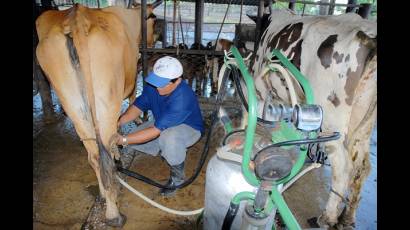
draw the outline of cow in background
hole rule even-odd
[[[118,149],[114,138],[117,134],[117,121],[121,111],[121,106],[123,99],[129,97],[132,102],[135,97],[135,79],[141,29],[141,7],[137,6],[133,9],[126,9],[119,7],[109,7],[101,9],[90,9],[76,3],[72,8],[62,11],[51,10],[43,13],[36,21],[36,25],[39,41],[36,51],[38,61],[59,98],[63,108],[72,121],[76,131],[88,153],[88,159],[97,176],[101,197],[105,199],[107,206],[105,215],[108,225],[115,226],[123,226],[125,222],[125,216],[120,214],[117,204],[118,187],[114,158],[119,159]],[[147,15],[151,14],[153,10],[152,5],[147,5]],[[155,23],[148,17],[147,24],[153,27]],[[152,27],[150,31],[154,31]]]
[[[51,1],[47,1],[41,0],[41,6],[37,4],[35,0],[32,1],[33,11],[33,96],[37,95],[37,93],[41,93],[40,94],[41,103],[44,116],[44,120],[46,123],[54,121],[54,112],[51,91],[50,85],[43,73],[39,65],[35,54],[35,50],[37,46],[38,42],[37,32],[35,22],[39,15],[48,10],[58,9],[52,5]]]
[[[355,13],[351,13],[335,16],[301,17],[286,11],[281,10],[273,12],[269,18],[268,26],[262,35],[251,70],[254,77],[258,100],[262,103],[267,100],[278,101],[286,103],[290,102],[288,90],[284,87],[280,77],[276,76],[267,79],[259,76],[266,63],[264,57],[274,49],[280,50],[301,72],[309,81],[313,90],[316,104],[322,105],[324,116],[322,128],[324,132],[331,131],[338,131],[343,135],[339,140],[330,142],[325,144],[325,151],[328,152],[332,170],[331,192],[325,210],[318,220],[319,226],[335,226],[349,228],[354,227],[356,210],[360,200],[360,192],[363,184],[370,171],[369,153],[371,132],[376,119],[377,101],[377,27],[375,22],[363,19]],[[260,110],[257,116],[261,116]]]
[[[154,53],[148,56],[147,64],[148,68],[148,72],[152,71],[153,66],[155,63],[155,61],[164,56],[172,56],[178,59],[181,63],[183,67],[183,79],[187,80],[189,85],[192,87],[195,78],[195,84],[194,88],[197,95],[202,95],[201,91],[204,87],[204,83],[206,83],[206,79],[208,71],[206,64],[206,59],[201,55],[195,55],[180,53],[177,50],[177,54],[166,54]],[[186,44],[180,43],[178,46],[178,50],[196,49],[198,48],[205,49],[207,48],[203,45],[199,46],[197,44],[193,44],[189,49]],[[140,60],[138,63],[138,71],[142,71],[142,64]],[[168,46],[167,49],[177,49],[173,46]]]
[[[211,83],[212,91],[213,94],[216,94],[218,90],[218,75],[221,68],[223,64],[223,57],[208,57],[206,61],[206,70],[210,72],[211,72],[212,79]],[[219,39],[216,41],[212,41],[207,43],[207,50],[224,51],[229,51],[232,45],[236,45],[233,41],[225,39]],[[241,42],[242,41],[237,41],[237,46],[238,50],[243,57],[245,57],[249,52],[249,50],[245,47],[245,43]]]

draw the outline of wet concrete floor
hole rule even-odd
[[[75,131],[69,118],[63,116],[55,95],[54,98],[56,114],[56,121],[46,124],[42,116],[40,99],[37,94],[33,99],[33,223],[34,229],[112,229],[99,222],[94,228],[84,224],[91,210],[95,205],[95,200],[98,193],[98,186],[95,174],[88,162],[86,152]],[[328,197],[330,180],[330,169],[326,166],[315,170],[305,175],[284,193],[285,199],[303,228],[307,228],[307,219],[319,215],[324,208]],[[184,217],[166,213],[152,206],[139,198],[123,187],[119,196],[119,207],[121,212],[127,216],[127,222],[122,229],[157,229],[196,229],[196,217]],[[193,210],[203,207],[204,201],[205,164],[198,178],[189,186],[178,191],[173,198],[164,198],[158,195],[158,189],[133,179],[126,179],[129,184],[153,200],[165,206],[179,210]],[[363,197],[359,206],[356,229],[377,229],[376,201],[377,173],[376,146],[377,131],[373,134],[371,155],[372,169],[362,192]],[[139,155],[134,160],[130,170],[139,172],[162,183],[166,183],[169,173],[167,165],[158,157]],[[191,176],[196,166],[206,138],[202,138],[200,142],[190,148],[187,157],[186,175]],[[208,158],[215,152],[215,146],[211,146]]]

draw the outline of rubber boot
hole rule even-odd
[[[178,165],[170,166],[170,177],[166,185],[167,186],[177,186],[183,183],[185,178],[184,169],[184,162],[182,162],[182,163]],[[159,192],[162,196],[166,196],[169,197],[175,195],[175,193],[176,189],[167,189],[161,188]]]

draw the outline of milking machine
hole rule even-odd
[[[307,157],[312,160],[314,165],[325,162],[325,154],[321,143],[338,139],[340,135],[336,132],[325,135],[321,130],[323,111],[321,107],[314,103],[314,96],[311,87],[306,79],[292,63],[278,50],[274,50],[267,58],[267,70],[263,74],[278,72],[286,78],[286,82],[290,91],[294,91],[294,86],[290,86],[292,77],[299,83],[305,95],[305,101],[298,104],[294,92],[290,92],[292,105],[276,104],[270,100],[257,101],[254,83],[243,60],[236,47],[232,47],[229,52],[225,54],[225,65],[223,69],[224,73],[220,86],[225,87],[226,76],[232,75],[238,93],[248,113],[246,129],[232,131],[230,126],[226,129],[228,133],[225,137],[222,145],[208,163],[206,175],[204,222],[204,229],[275,229],[275,216],[277,212],[288,229],[301,229],[281,194],[286,188],[307,171],[301,170],[305,163]],[[262,106],[261,118],[257,116],[257,105]],[[246,98],[241,86],[244,80],[246,87]]]
[[[206,142],[197,167],[193,175],[181,185],[169,188],[181,188],[190,184],[198,175],[207,156],[212,129],[218,114],[227,132],[222,145],[208,163],[206,172],[205,193],[205,208],[192,211],[179,211],[170,209],[154,202],[125,183],[121,178],[117,177],[120,183],[149,203],[165,211],[179,215],[195,215],[201,213],[204,229],[239,229],[243,230],[264,229],[275,229],[275,216],[277,212],[288,229],[301,229],[281,194],[295,181],[310,170],[324,164],[326,156],[321,143],[338,139],[341,135],[337,132],[325,135],[321,130],[323,111],[319,105],[314,104],[313,92],[308,82],[295,66],[277,50],[273,50],[271,54],[267,57],[268,61],[266,68],[262,70],[262,75],[278,72],[284,77],[289,89],[291,105],[275,103],[271,100],[257,101],[254,83],[242,58],[237,48],[233,46],[225,56],[225,62],[221,70],[219,84],[220,84],[210,129],[206,137]],[[246,129],[233,130],[232,125],[225,111],[220,106],[226,90],[227,80],[231,75],[237,91],[244,106],[248,112]],[[118,171],[125,174],[157,187],[167,187],[146,177],[118,166]],[[295,88],[292,84],[292,77],[299,83],[306,99],[301,103],[297,103]],[[307,157],[313,162],[310,166],[301,171],[305,163]],[[261,118],[257,116],[258,105],[260,109]],[[241,90],[245,81],[246,91]]]

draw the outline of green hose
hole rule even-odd
[[[306,104],[314,104],[314,98],[313,91],[309,82],[295,66],[282,54],[279,50],[273,49],[270,55],[269,60],[275,55],[281,62],[295,77],[300,84],[301,84],[306,96]],[[287,182],[293,178],[302,168],[304,164],[307,154],[307,149],[301,147],[299,157],[295,164],[292,168],[290,175],[280,180],[276,181],[276,184],[282,184]],[[300,139],[300,136],[295,129],[290,132],[287,132],[287,138],[292,133],[296,139]]]
[[[290,210],[282,196],[274,185],[271,192],[271,198],[278,209],[279,212],[286,225],[286,227],[290,230],[300,230],[301,228]]]
[[[246,129],[246,136],[242,164],[242,172],[248,183],[255,187],[260,185],[260,182],[253,172],[249,169],[250,157],[253,144],[257,118],[256,112],[257,108],[257,102],[255,88],[253,80],[249,73],[247,68],[239,52],[235,46],[232,46],[230,50],[235,58],[237,65],[243,76],[246,84],[248,95],[248,125]],[[296,230],[301,229],[295,218],[281,195],[275,185],[285,183],[293,178],[300,171],[304,164],[307,154],[307,148],[301,146],[299,156],[289,175],[275,182],[275,184],[272,188],[271,198],[266,211],[268,214],[273,209],[274,205],[277,206],[278,210],[282,217],[287,227],[291,230]],[[296,78],[303,88],[306,96],[306,104],[314,104],[314,97],[312,89],[308,81],[292,63],[278,50],[274,49],[271,54],[270,57],[276,56],[282,63]],[[240,192],[234,196],[230,203],[239,204],[242,199],[255,200],[255,194],[251,192]],[[286,129],[282,124],[280,132],[288,139],[300,139],[300,135],[296,129]]]
[[[235,195],[232,199],[231,202],[236,205],[240,205],[238,204],[243,200],[254,200],[255,198],[255,193],[246,191],[244,192],[240,192]]]
[[[257,103],[256,94],[255,90],[254,83],[242,58],[239,52],[235,46],[232,46],[230,50],[234,56],[238,66],[244,78],[246,84],[248,95],[248,124],[246,130],[246,136],[243,155],[242,168],[242,172],[244,176],[248,183],[254,186],[259,186],[260,182],[254,174],[250,171],[249,167],[251,151],[253,147],[254,135],[256,128],[257,114],[256,116],[257,107]]]
[[[246,200],[254,200],[256,195],[252,192],[244,191],[246,192],[240,192],[238,193],[232,198],[231,203],[236,204],[234,205],[239,205],[241,201]],[[265,211],[265,213],[269,214],[272,210],[274,206],[273,201],[270,199],[269,198]]]

